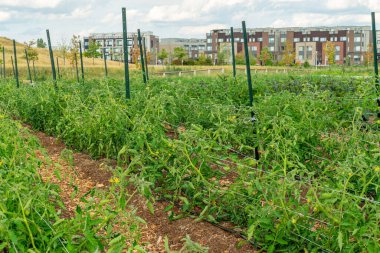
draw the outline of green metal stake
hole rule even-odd
[[[127,31],[126,12],[126,8],[122,8],[122,13],[123,33],[123,44],[124,64],[125,77],[126,95],[126,99],[130,99],[130,88],[129,71],[128,52],[127,35]]]
[[[14,54],[14,65],[16,84],[17,88],[19,88],[19,78],[18,73],[17,58],[16,48],[16,44],[15,40],[13,40]]]
[[[82,50],[81,41],[79,41],[80,58],[81,68],[82,79],[82,83],[84,83],[84,72],[83,59]]]
[[[250,105],[252,108],[253,104],[253,93],[252,84],[251,73],[249,55],[248,46],[248,42],[246,29],[246,25],[245,21],[242,21],[243,34],[244,40],[244,46],[245,56],[246,66],[247,78],[249,93],[250,101]],[[253,134],[256,135],[257,133],[255,125],[256,118],[255,117],[255,112],[253,111],[252,110],[251,115],[253,127]],[[258,160],[259,160],[260,157],[258,149],[258,146],[255,146],[255,159]]]
[[[28,74],[30,82],[31,83],[32,83],[32,79],[30,67],[29,62],[28,52],[26,48],[24,51],[25,51],[26,60],[27,64]]]
[[[243,28],[244,46],[245,55],[246,67],[247,77],[249,93],[250,102],[250,106],[253,106],[253,93],[252,86],[251,73],[249,55],[248,46],[248,42],[246,30],[246,25],[244,20],[242,23]]]
[[[59,64],[58,57],[56,57],[57,70],[58,78],[59,80],[60,78],[61,77]]]
[[[138,30],[138,40],[140,52],[141,65],[142,69],[143,76],[143,80],[146,85],[147,82],[146,74],[145,70],[145,66],[143,50],[142,41],[140,30],[139,28]]]
[[[2,49],[2,53],[3,65],[3,72],[4,78],[6,78],[6,74],[5,59],[5,48],[3,45]]]
[[[230,29],[231,36],[230,34],[231,42],[232,57],[233,73],[233,77],[236,78],[236,66],[235,53],[235,49],[234,34],[234,30],[232,26]]]
[[[375,12],[373,12],[371,13],[372,19],[372,30],[373,46],[374,64],[375,80],[375,84],[377,92],[379,93],[380,90],[379,89],[380,84],[378,66],[378,57],[377,46],[376,29]],[[380,106],[380,98],[377,98],[377,104],[379,108]],[[377,116],[379,119],[380,117],[380,111],[378,111]]]
[[[146,48],[145,37],[143,40],[143,44],[144,56],[145,62],[146,76],[148,82],[149,79],[148,64],[147,54],[146,52]]]
[[[376,88],[379,92],[379,85],[380,83],[379,78],[378,63],[377,46],[376,29],[375,12],[373,12],[371,13],[372,19],[372,30],[373,46],[374,64],[375,81],[376,85]]]
[[[76,75],[77,81],[79,84],[79,72],[78,68],[77,55],[75,51],[74,56],[76,71]]]
[[[106,50],[107,49],[103,48],[103,58],[104,60],[105,74],[106,79],[108,75],[107,63],[106,56]]]
[[[15,71],[13,58],[11,55],[11,59],[12,67],[13,75],[15,78]]]
[[[57,91],[58,87],[57,86],[56,73],[54,59],[53,53],[51,45],[50,34],[48,29],[46,30],[48,43],[50,58],[52,70],[52,74],[53,78],[54,86]]]
[[[33,70],[34,78],[35,82],[37,80],[37,76],[35,68],[35,62],[33,59],[32,64]]]

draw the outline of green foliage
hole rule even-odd
[[[100,46],[100,44],[95,41],[90,41],[88,47],[88,48],[84,53],[83,55],[88,58],[92,58],[93,60],[93,65],[94,63],[94,59],[97,58],[98,58],[103,55],[99,52]]]
[[[47,46],[46,42],[44,42],[42,38],[38,38],[36,42],[37,48],[46,48]]]
[[[163,64],[165,60],[166,59],[168,58],[168,52],[164,49],[163,49],[159,52],[158,56],[158,60],[159,58],[162,62]]]
[[[265,66],[269,66],[273,65],[273,56],[272,54],[267,47],[265,47],[261,50],[259,58],[261,62],[261,64]]]
[[[185,49],[181,47],[178,47],[174,48],[174,57],[176,58],[183,63],[184,59],[187,57],[187,53]]]
[[[180,205],[183,213],[198,211],[200,219],[219,222],[227,220],[239,226],[265,252],[318,252],[323,250],[349,252],[356,252],[365,249],[370,252],[379,252],[378,206],[380,199],[380,155],[378,146],[380,122],[364,123],[361,115],[367,116],[378,109],[374,101],[375,88],[371,79],[312,75],[264,75],[256,74],[254,87],[254,108],[249,107],[246,79],[238,75],[237,79],[221,77],[151,79],[149,85],[144,85],[138,77],[133,77],[134,88],[131,100],[125,101],[123,81],[109,80],[88,80],[82,85],[61,80],[59,93],[55,91],[50,81],[42,82],[34,87],[15,88],[13,83],[1,83],[0,88],[0,106],[37,129],[57,136],[68,145],[91,154],[95,158],[105,157],[117,159],[120,166],[128,164],[128,170],[119,172],[128,174],[135,185],[151,202],[155,196],[162,196]],[[258,119],[255,123],[256,134],[252,133],[251,113],[253,108]],[[253,157],[255,145],[259,147],[261,157],[258,162]],[[125,198],[119,197],[120,205],[125,206]],[[109,192],[120,192],[121,187]],[[171,218],[177,218],[172,211]]]

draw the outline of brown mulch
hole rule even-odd
[[[179,250],[183,245],[183,238],[189,235],[192,241],[200,243],[201,245],[209,248],[209,252],[255,252],[254,248],[242,239],[220,229],[206,222],[198,222],[193,219],[188,217],[173,221],[169,221],[168,213],[164,210],[169,203],[163,202],[156,202],[154,205],[154,214],[150,213],[147,207],[145,197],[135,194],[130,203],[132,209],[137,208],[137,215],[146,221],[146,225],[141,225],[142,242],[146,243],[145,249],[149,252],[166,252],[164,249],[164,238],[168,237],[169,245],[171,250]],[[60,141],[41,132],[32,132],[39,139],[41,144],[47,151],[50,158],[57,166],[41,165],[40,172],[42,178],[60,186],[61,190],[60,195],[65,206],[66,210],[62,210],[64,217],[71,217],[74,213],[77,205],[81,205],[80,197],[93,188],[97,188],[106,190],[113,173],[109,169],[109,165],[115,165],[115,162],[104,160],[94,160],[89,156],[85,154],[72,151],[73,163],[71,164],[62,160],[62,151],[67,150],[66,146]],[[59,170],[60,177],[59,180],[53,170]],[[43,157],[42,152],[36,151],[41,158]]]

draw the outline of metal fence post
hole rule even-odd
[[[108,75],[107,65],[106,56],[106,51],[104,47],[103,50],[103,57],[104,61],[105,73],[105,77],[109,76]]]
[[[236,67],[235,52],[235,48],[234,35],[234,31],[233,27],[230,28],[231,36],[230,34],[231,41],[231,45],[232,57],[233,73],[233,77],[236,78]]]
[[[146,40],[145,36],[143,40],[143,45],[144,55],[145,63],[146,77],[147,81],[149,81],[149,77],[148,66],[148,62],[146,50],[146,45],[145,38]]]
[[[147,83],[147,79],[145,70],[145,66],[143,50],[142,41],[140,30],[139,28],[138,30],[138,40],[140,52],[140,57],[142,70],[143,76],[143,80],[145,84]]]
[[[243,34],[244,40],[244,49],[245,53],[246,69],[248,86],[250,102],[250,105],[252,108],[253,104],[253,93],[252,84],[251,73],[249,56],[248,41],[246,29],[246,25],[245,21],[242,21]],[[257,136],[257,133],[255,123],[256,119],[255,117],[255,113],[252,109],[251,115],[253,127],[253,134]],[[259,144],[255,145],[255,157],[258,161],[260,157],[258,149],[258,145]]]
[[[74,57],[76,72],[76,77],[78,84],[79,82],[79,72],[77,58],[77,52],[74,53]]]
[[[57,86],[56,76],[56,72],[55,68],[53,52],[52,50],[51,43],[49,30],[48,29],[46,30],[48,43],[50,58],[52,70],[52,72],[54,84],[55,89],[59,88]]]
[[[374,64],[374,68],[376,87],[379,92],[379,85],[380,81],[379,80],[378,63],[377,46],[376,29],[375,12],[373,12],[371,13],[372,19],[372,32],[373,46]]]
[[[123,44],[124,62],[125,81],[126,89],[126,98],[129,99],[130,99],[130,90],[129,71],[128,52],[127,36],[127,32],[126,13],[126,9],[124,8],[122,8],[122,14],[123,32]]]
[[[14,72],[16,81],[16,85],[18,89],[19,87],[19,78],[18,74],[17,59],[16,44],[15,40],[13,40],[14,56]]]

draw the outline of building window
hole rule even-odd
[[[296,42],[300,42],[300,38],[294,38],[294,40],[292,41]]]
[[[212,46],[207,46],[207,50],[210,51],[212,50]]]
[[[305,37],[304,40],[304,41],[309,42],[310,40],[310,38],[309,37]]]
[[[335,55],[335,61],[340,61],[340,55]]]
[[[360,52],[361,51],[361,47],[359,46],[355,46],[354,51],[356,52]]]
[[[301,61],[305,60],[304,59],[303,53],[301,56],[301,53],[298,57],[299,60]]]
[[[269,49],[269,51],[274,52],[274,46],[270,46]]]
[[[317,42],[318,40],[319,42],[319,37],[313,37],[313,41]]]
[[[212,43],[212,39],[210,38],[208,38],[207,41],[207,43]]]
[[[269,43],[272,43],[270,44],[274,43],[275,40],[274,37],[269,37]]]
[[[223,38],[219,38],[218,41],[219,42],[224,42],[224,39]]]
[[[336,52],[340,52],[341,48],[340,46],[335,46],[335,50]]]
[[[340,37],[340,41],[347,41],[347,37],[343,36],[344,37]]]
[[[262,42],[262,37],[258,38],[258,41],[261,42]]]
[[[326,41],[326,37],[321,37],[320,40],[321,42],[325,42]]]
[[[361,42],[361,37],[354,37],[354,42]]]

